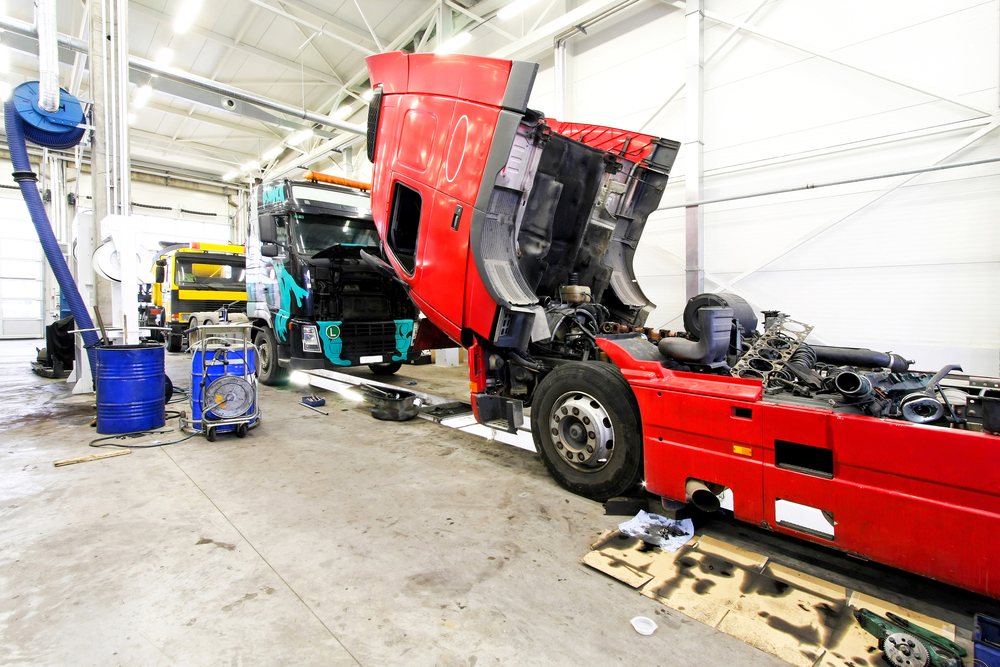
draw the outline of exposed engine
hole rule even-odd
[[[878,352],[867,349],[810,345],[805,342],[813,327],[777,311],[765,311],[763,331],[758,331],[757,317],[745,300],[734,294],[701,294],[689,300],[684,315],[686,333],[660,338],[657,346],[666,366],[677,371],[723,374],[762,381],[767,397],[790,396],[824,402],[835,408],[845,408],[875,417],[896,418],[922,424],[957,425],[982,422],[981,410],[969,409],[970,397],[974,405],[983,391],[965,376],[949,375],[962,369],[956,365],[946,366],[936,373],[909,370],[912,362],[897,354]]]

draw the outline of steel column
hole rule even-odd
[[[685,101],[686,117],[685,141],[683,145],[683,153],[685,160],[685,198],[687,202],[697,202],[703,199],[703,178],[704,174],[703,153],[704,44],[703,39],[704,27],[703,0],[688,0],[685,19],[686,31],[685,49],[686,53],[686,97]],[[685,251],[686,297],[690,298],[704,291],[705,272],[704,267],[704,211],[702,205],[696,203],[685,208]]]

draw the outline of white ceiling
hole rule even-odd
[[[358,96],[367,89],[366,55],[406,44],[433,24],[442,0],[203,0],[190,29],[177,35],[172,24],[185,0],[132,0],[129,4],[129,43],[131,55],[154,61],[164,47],[174,52],[170,67],[329,116],[349,102],[352,111],[344,120],[364,126],[367,108]],[[302,119],[281,118],[289,127],[281,127],[157,90],[157,79],[133,72],[133,89],[148,82],[154,91],[146,105],[134,110],[131,141],[134,158],[221,177],[281,144],[299,127],[310,127]],[[512,0],[454,1],[454,31],[473,28],[476,39],[462,50],[484,54],[505,46],[531,30],[532,25],[557,19],[565,10],[566,0],[538,0],[521,15],[504,23],[493,15]],[[270,167],[285,169],[356,137],[317,126],[314,138],[284,152]],[[83,0],[58,0],[58,32],[87,40],[86,4]],[[12,85],[37,78],[37,55],[10,48],[10,71],[4,76]],[[7,2],[8,17],[34,24],[32,2]],[[73,69],[72,53],[62,52],[61,86],[70,89]],[[338,155],[329,156],[313,165],[337,169]],[[422,48],[426,51],[437,47],[435,28]],[[88,98],[88,75],[83,73],[79,97]],[[491,19],[487,25],[480,25],[469,16],[473,14]]]

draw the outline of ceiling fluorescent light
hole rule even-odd
[[[260,164],[257,160],[253,160],[241,166],[242,171],[247,172],[258,169],[260,168]]]
[[[344,105],[339,108],[331,117],[335,120],[342,120],[346,118],[351,115],[351,107],[348,105]]]
[[[261,161],[268,162],[275,158],[283,151],[284,147],[283,145],[279,144],[264,153],[261,157]]]
[[[516,16],[521,13],[536,2],[538,0],[515,0],[498,11],[497,16],[500,20],[505,21]]]
[[[155,63],[161,67],[165,67],[169,65],[171,61],[174,54],[173,50],[169,48],[162,48],[158,53],[155,59]]]
[[[313,136],[313,129],[307,129],[296,133],[288,137],[287,142],[290,145],[298,145],[302,143]]]
[[[467,31],[455,36],[436,48],[434,52],[436,54],[444,54],[451,53],[460,48],[472,40],[472,35]]]
[[[374,91],[370,89],[361,95],[361,99],[366,102],[370,102],[374,95]]]
[[[226,174],[222,177],[223,180],[228,181],[234,180],[236,178],[241,174],[237,171],[233,171]]]
[[[174,31],[178,34],[182,34],[187,31],[193,22],[199,9],[201,4],[201,0],[184,0],[174,22]]]
[[[136,91],[133,103],[136,108],[142,108],[148,101],[152,92],[152,88],[148,85],[144,85]]]

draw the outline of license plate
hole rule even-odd
[[[376,355],[372,356],[364,356],[360,357],[360,363],[364,364],[373,363],[380,363],[383,361],[383,357],[380,355]]]

